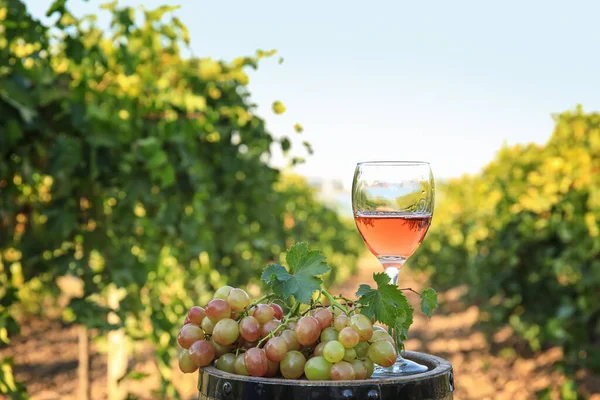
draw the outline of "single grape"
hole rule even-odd
[[[332,380],[354,380],[355,376],[354,369],[350,363],[343,361],[339,361],[341,362],[336,363],[331,367],[330,372]]]
[[[288,351],[297,351],[301,350],[301,345],[298,341],[297,339],[294,331],[287,329],[281,333],[280,337],[284,339],[286,342],[288,349]]]
[[[267,359],[267,371],[264,376],[267,377],[272,377],[276,376],[279,371],[279,363]]]
[[[347,361],[349,362],[356,359],[357,357],[356,351],[352,348],[348,349],[345,349],[345,353],[343,359],[343,361]]]
[[[379,365],[383,367],[390,367],[395,363],[397,356],[396,350],[392,344],[385,340],[380,340],[371,344],[368,351],[368,358],[374,363]]]
[[[331,380],[330,370],[333,365],[325,359],[325,358],[321,356],[317,356],[312,358],[307,361],[304,367],[304,372],[308,380]]]
[[[347,315],[343,314],[340,314],[335,317],[334,321],[334,325],[335,329],[339,332],[344,328],[350,326],[350,319]]]
[[[233,288],[230,286],[224,286],[216,290],[213,296],[213,299],[219,299],[226,300],[230,292]]]
[[[178,335],[178,342],[181,347],[185,349],[189,349],[189,348],[195,341],[199,340],[204,339],[204,332],[199,326],[192,324],[187,324],[182,327]]]
[[[258,305],[257,305],[253,315],[261,324],[264,324],[274,319],[274,310],[270,305],[264,304],[260,304]]]
[[[314,348],[313,355],[314,356],[322,356],[323,354],[323,348],[324,348],[326,344],[325,342],[321,342]]]
[[[195,372],[198,368],[198,366],[191,360],[189,356],[189,353],[186,349],[179,354],[178,362],[180,370],[184,373],[191,373]]]
[[[339,333],[337,340],[347,349],[355,347],[360,341],[360,337],[358,333],[354,328],[350,327],[344,327]]]
[[[315,312],[314,317],[318,320],[320,327],[321,331],[331,326],[332,321],[333,319],[333,315],[331,311],[329,309],[325,308],[320,308],[322,309],[319,309]]]
[[[227,301],[231,308],[235,312],[241,312],[245,310],[250,304],[250,299],[248,294],[242,289],[235,288],[232,289],[227,297]]]
[[[230,318],[231,314],[231,308],[229,304],[225,300],[221,299],[212,299],[208,304],[206,308],[206,314],[209,319],[215,323],[222,319]]]
[[[374,331],[372,336],[370,340],[368,342],[373,343],[380,340],[385,340],[389,342],[393,345],[395,345],[394,339],[390,336],[387,332],[379,330],[375,330],[377,331]]]
[[[363,361],[357,360],[351,360],[350,363],[354,371],[356,381],[357,380],[366,379],[367,377],[367,368],[364,363]]]
[[[376,331],[382,331],[387,332],[387,330],[381,326],[377,325],[373,325],[373,330]]]
[[[297,326],[297,322],[296,321],[292,321],[288,323],[288,325],[287,329],[294,331],[296,326]]]
[[[245,355],[246,354],[242,353],[237,356],[236,357],[234,364],[234,374],[246,376],[249,376],[250,374],[245,364]]]
[[[335,340],[338,340],[338,332],[333,327],[329,327],[327,328],[321,332],[320,339],[321,342],[327,342]]]
[[[351,326],[353,328],[358,332],[361,341],[368,341],[373,334],[373,330],[372,325],[369,319],[365,315],[357,314],[352,316],[350,320]]]
[[[215,349],[209,341],[203,340],[198,340],[191,345],[189,349],[189,357],[194,364],[199,367],[203,367],[208,365],[214,360],[215,356]]]
[[[241,337],[250,342],[257,341],[260,337],[260,325],[257,319],[252,316],[243,317],[239,323],[239,329]]]
[[[191,323],[198,325],[201,325],[202,321],[206,315],[206,310],[202,307],[196,306],[192,306],[189,311],[187,317]]]
[[[341,343],[337,341],[331,341],[326,343],[325,347],[323,349],[323,355],[327,361],[332,363],[336,363],[340,361],[344,358],[345,353],[345,349]]]
[[[216,366],[217,369],[230,373],[234,373],[234,365],[236,360],[236,356],[231,353],[227,353],[220,356],[217,361]]]
[[[183,325],[191,324],[191,322],[188,316],[187,315],[184,321],[184,324]]]
[[[261,326],[260,331],[260,337],[263,338],[267,336],[278,327],[281,323],[280,321],[273,319],[272,319]]]
[[[251,376],[260,377],[264,376],[266,373],[268,368],[267,361],[267,357],[265,353],[262,349],[256,347],[248,350],[245,354],[244,360],[247,369]]]
[[[283,320],[283,310],[281,306],[276,303],[272,303],[271,306],[273,308],[274,312],[274,318],[280,320],[280,321]]]
[[[215,350],[215,357],[218,358],[225,354],[230,352],[234,349],[232,345],[223,345],[219,344],[214,341],[214,336],[212,337],[210,341],[213,346]]]
[[[274,362],[281,362],[285,357],[288,351],[288,347],[286,342],[283,338],[279,337],[273,337],[268,340],[265,349],[266,355],[268,359]]]
[[[362,359],[366,358],[368,353],[369,346],[368,342],[359,342],[354,348],[356,352],[357,356],[357,358]]]
[[[223,345],[229,345],[233,343],[238,339],[239,335],[239,331],[237,322],[232,319],[226,318],[217,322],[213,330],[212,339],[217,343]]]
[[[297,339],[299,343],[305,346],[309,346],[316,342],[319,338],[321,332],[318,320],[313,317],[309,316],[304,316],[298,320],[297,324],[294,331]]]
[[[254,341],[250,342],[243,339],[244,338],[239,338],[238,341],[238,347],[241,348],[246,349],[246,350],[257,346],[258,342],[259,341]]]
[[[335,317],[339,315],[343,314],[342,310],[336,307],[330,306],[329,309]]]
[[[202,322],[201,326],[204,331],[209,334],[211,334],[213,333],[214,325],[216,324],[207,317],[205,317]]]
[[[280,362],[280,371],[284,378],[289,379],[298,379],[303,375],[306,362],[304,355],[298,351],[291,351],[286,354],[285,359]]]
[[[363,362],[367,370],[367,374],[365,379],[371,377],[374,371],[374,367],[375,367],[373,362],[367,358],[368,359],[363,360]]]

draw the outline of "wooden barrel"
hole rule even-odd
[[[401,377],[379,378],[371,378],[359,381],[325,381],[287,380],[279,378],[259,378],[235,375],[218,370],[213,367],[207,367],[200,370],[199,382],[200,400],[385,400],[399,399],[414,400],[449,400],[453,398],[454,384],[452,367],[449,362],[441,358],[422,353],[406,351],[406,357],[428,367],[428,371],[424,373]]]

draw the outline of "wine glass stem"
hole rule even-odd
[[[385,272],[390,278],[390,280],[393,285],[397,285],[398,275],[399,277],[400,270],[405,261],[405,259],[394,258],[393,260],[386,259],[381,257],[380,261],[383,267]]]

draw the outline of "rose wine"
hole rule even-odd
[[[431,221],[431,215],[422,213],[392,212],[364,212],[355,214],[355,221],[359,231],[364,241],[375,256],[379,257],[390,256],[407,258],[412,255],[422,241],[429,228]]]

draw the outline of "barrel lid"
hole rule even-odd
[[[260,378],[236,375],[221,371],[211,366],[201,369],[198,386],[201,400],[207,399],[278,400],[361,400],[414,399],[414,400],[451,398],[451,394],[454,390],[454,384],[452,366],[448,361],[441,358],[423,353],[406,351],[405,357],[428,367],[428,371],[415,375],[379,378],[370,378],[366,380],[348,381],[327,381],[291,380],[279,378]]]

